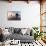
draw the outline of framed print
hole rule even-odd
[[[8,20],[21,20],[21,18],[20,11],[8,11]]]

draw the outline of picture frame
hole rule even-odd
[[[20,11],[8,11],[8,17],[7,15],[8,19],[9,20],[21,20],[21,16]]]

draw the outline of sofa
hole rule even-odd
[[[6,36],[4,36],[5,38],[3,39],[8,40],[6,39],[14,40],[12,39],[16,40],[20,40],[21,43],[32,43],[34,41],[34,37],[33,37],[31,29],[30,31],[29,28],[18,28],[10,27],[9,29],[8,27],[8,32],[10,32],[10,35]],[[26,32],[26,30],[27,30],[27,31]],[[23,31],[23,32],[22,33],[22,31]]]

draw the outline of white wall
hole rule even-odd
[[[0,1],[0,25],[4,26],[4,27],[8,26],[6,27],[12,27],[10,26],[15,27],[30,27],[31,28],[33,26],[40,26],[40,4],[39,3],[35,1],[34,2],[32,1],[28,3],[30,4],[27,4],[27,3],[23,1],[24,2],[20,1],[16,2],[18,1],[14,2],[14,1],[11,3],[5,2],[1,1],[3,2]],[[7,18],[7,12],[9,11],[20,11],[21,13],[21,20],[19,21],[8,21]]]

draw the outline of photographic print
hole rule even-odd
[[[8,20],[21,20],[21,18],[20,11],[8,11]]]

